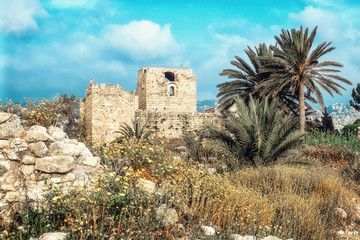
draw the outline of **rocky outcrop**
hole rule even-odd
[[[10,221],[10,212],[27,199],[31,202],[38,203],[43,199],[43,190],[46,184],[55,184],[61,187],[72,187],[81,184],[90,184],[90,180],[98,175],[98,171],[102,169],[99,157],[94,157],[84,144],[73,139],[67,139],[66,135],[61,129],[52,126],[48,128],[40,126],[34,126],[27,130],[24,129],[19,118],[15,115],[7,113],[0,113],[0,166],[2,170],[0,177],[0,215],[6,221]]]

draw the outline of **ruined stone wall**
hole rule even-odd
[[[87,134],[91,139],[96,140],[105,135],[108,142],[113,140],[120,135],[113,132],[120,130],[121,123],[126,123],[131,124],[131,120],[136,119],[149,123],[155,128],[159,136],[169,138],[176,138],[181,137],[184,133],[198,130],[203,127],[205,122],[213,122],[217,120],[214,114],[201,114],[197,113],[196,104],[196,78],[190,69],[142,67],[138,72],[138,80],[136,93],[127,91],[119,86],[100,84],[100,86],[96,84],[90,85],[86,90],[86,99],[82,104],[80,101],[80,121],[85,127]]]
[[[209,123],[218,124],[220,120],[215,114],[211,113],[167,113],[163,112],[143,111],[137,111],[135,116],[137,120],[150,124],[151,128],[155,129],[156,135],[160,137],[171,138],[180,138],[185,134],[191,132],[195,132],[199,131],[204,128],[204,123]]]
[[[196,107],[196,77],[192,74],[192,70],[188,69],[162,68],[152,68],[148,67],[146,68],[141,68],[138,72],[137,94],[139,98],[139,110],[145,110],[163,112],[188,113],[197,112]]]
[[[24,129],[18,116],[12,114],[0,112],[0,216],[6,223],[11,220],[11,211],[26,201],[29,203],[40,203],[43,199],[43,191],[46,186],[46,182],[61,187],[73,187],[81,184],[85,184],[89,186],[91,180],[98,176],[98,171],[102,169],[99,157],[94,157],[84,144],[74,139],[68,139],[65,133],[59,128],[51,126],[47,128],[40,126],[33,126],[28,130]]]
[[[93,140],[100,139],[103,135],[109,141],[113,140],[120,135],[113,132],[118,131],[123,122],[130,124],[132,119],[134,118],[138,103],[137,102],[137,98],[134,91],[128,92],[118,85],[114,86],[113,84],[105,85],[107,84],[94,84],[87,87],[86,91],[85,110],[85,125],[87,133]]]

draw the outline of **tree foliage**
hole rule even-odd
[[[225,82],[217,85],[219,93],[217,94],[218,100],[218,109],[221,111],[229,109],[235,102],[235,98],[241,98],[247,101],[250,94],[255,98],[259,97],[258,93],[255,89],[256,85],[269,78],[270,72],[261,71],[264,66],[264,59],[271,58],[273,57],[273,53],[271,49],[270,50],[264,42],[253,50],[249,47],[244,51],[250,61],[250,65],[243,59],[235,55],[236,61],[229,62],[237,69],[225,69],[218,75],[222,76],[226,76],[230,79],[236,79],[231,81]],[[297,114],[298,110],[298,105],[296,96],[288,88],[284,88],[278,93],[279,101],[279,106],[285,111]],[[316,100],[309,94],[305,96],[312,102]],[[311,106],[307,104],[307,107],[311,110]]]
[[[321,122],[322,124],[323,130],[327,131],[332,132],[335,130],[332,118],[330,114],[329,113],[326,108],[325,109],[322,113],[323,114]]]
[[[262,71],[270,73],[268,78],[256,86],[261,96],[268,96],[273,97],[278,96],[283,89],[290,89],[294,95],[298,98],[299,106],[299,112],[300,130],[305,132],[305,95],[312,93],[315,95],[318,104],[324,109],[323,97],[319,87],[332,96],[334,92],[342,96],[340,89],[346,89],[335,81],[351,85],[350,81],[336,74],[341,71],[332,67],[343,67],[343,64],[333,61],[320,61],[319,59],[326,54],[332,52],[336,47],[330,47],[331,42],[323,42],[316,47],[311,51],[312,46],[316,35],[317,27],[312,30],[310,34],[307,27],[304,31],[301,25],[299,30],[293,28],[291,31],[282,29],[281,34],[275,37],[277,45],[269,47],[273,52],[273,58],[266,58]]]
[[[284,112],[278,108],[278,100],[274,99],[269,105],[267,98],[254,100],[250,94],[248,103],[241,99],[236,100],[237,111],[233,113],[227,112],[227,120],[223,128],[213,125],[207,125],[211,138],[210,144],[215,151],[225,156],[229,159],[235,159],[236,163],[242,165],[258,166],[263,165],[269,165],[275,163],[279,157],[289,149],[295,146],[301,139],[305,135],[295,129],[298,122],[297,118],[290,114],[284,115]]]
[[[351,93],[352,99],[351,101],[350,99],[350,105],[356,109],[358,111],[360,111],[360,83],[358,83],[356,88],[353,88],[352,91],[352,95]]]

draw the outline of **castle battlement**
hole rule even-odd
[[[135,94],[135,91],[129,92],[127,91],[118,84],[109,84],[101,83],[99,84],[97,83],[89,85],[86,89],[86,96],[90,96],[92,94],[104,95],[108,95],[119,94],[119,95],[124,94]]]

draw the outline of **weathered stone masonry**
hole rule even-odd
[[[136,119],[148,123],[155,129],[158,136],[169,138],[176,138],[181,137],[184,133],[199,130],[205,122],[212,122],[216,120],[214,114],[204,113],[198,113],[196,109],[196,78],[191,69],[163,68],[143,67],[138,72],[138,79],[136,92],[129,92],[117,85],[94,84],[87,87],[86,92],[86,97],[80,104],[80,118],[85,127],[88,136],[95,140],[105,136],[109,142],[119,136],[114,132],[118,130],[123,122],[130,124],[132,119]]]

